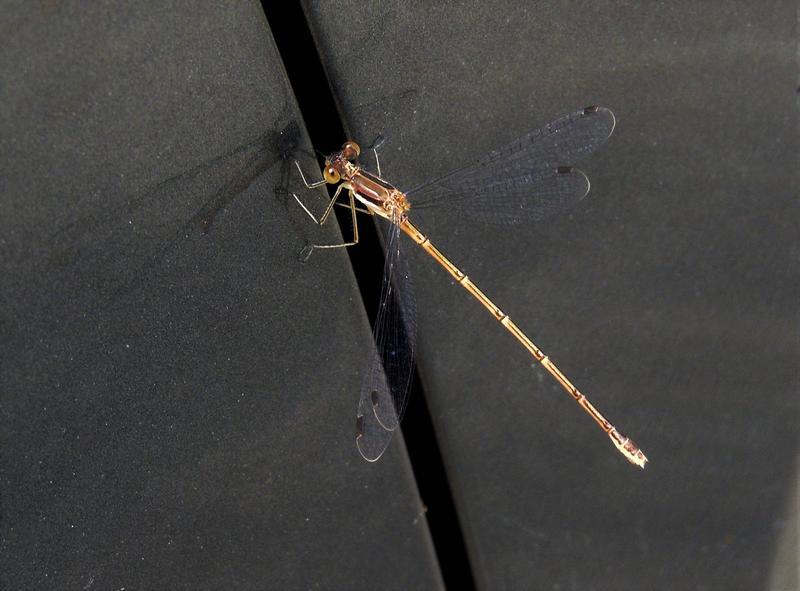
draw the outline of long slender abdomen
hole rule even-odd
[[[402,230],[444,268],[449,274],[490,312],[522,345],[559,383],[564,389],[603,430],[610,438],[615,447],[631,462],[643,469],[648,461],[644,454],[632,440],[621,434],[589,401],[556,366],[519,328],[501,309],[497,306],[459,269],[446,257],[406,218],[400,225]]]

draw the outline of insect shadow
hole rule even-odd
[[[232,207],[236,199],[266,172],[274,172],[281,180],[289,178],[294,159],[304,151],[300,148],[302,136],[300,124],[294,119],[283,126],[262,134],[250,141],[133,193],[115,198],[99,192],[90,198],[77,216],[64,220],[50,237],[50,255],[48,266],[83,278],[82,283],[98,293],[101,300],[113,300],[137,287],[157,268],[166,255],[188,237],[209,235],[222,215]],[[124,258],[126,264],[120,265],[119,258]]]

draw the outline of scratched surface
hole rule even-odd
[[[582,165],[592,182],[592,193],[568,215],[540,226],[495,228],[417,212],[420,228],[527,333],[620,429],[634,437],[652,460],[645,473],[625,463],[604,435],[491,317],[423,253],[411,257],[418,305],[418,362],[478,584],[482,589],[618,590],[797,590],[796,538],[797,415],[797,249],[796,2],[779,1],[766,7],[748,2],[648,4],[584,1],[461,3],[411,10],[401,1],[367,7],[363,2],[306,3],[317,42],[354,138],[368,141],[378,130],[387,138],[380,161],[387,180],[406,190],[463,165],[558,116],[597,103],[615,111],[619,123],[608,144]]]
[[[92,3],[29,2],[4,12],[0,47],[0,303],[0,410],[2,414],[2,472],[0,476],[0,586],[4,589],[179,589],[438,588],[440,581],[416,490],[400,438],[380,466],[363,463],[353,443],[353,415],[371,335],[344,252],[300,264],[296,255],[310,236],[306,217],[273,188],[286,184],[290,157],[308,154],[308,143],[258,3],[222,4],[197,12],[195,3]],[[314,237],[335,242],[339,232],[330,227]],[[319,206],[323,195],[307,197]]]

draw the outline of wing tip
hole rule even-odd
[[[581,176],[586,186],[584,192],[577,200],[580,200],[586,197],[590,191],[591,187],[591,182],[586,174],[581,169],[571,166],[559,166],[556,170],[556,175],[576,175]]]
[[[583,109],[583,115],[590,115],[598,113],[606,114],[610,119],[610,129],[608,132],[608,136],[611,136],[616,126],[616,118],[613,112],[608,108],[595,105],[591,105]]]
[[[364,415],[359,414],[356,419],[356,446],[363,459],[371,463],[377,462],[388,447],[388,441],[375,453],[375,449],[370,450],[367,446],[362,447],[362,443],[364,440],[364,427],[365,419]]]

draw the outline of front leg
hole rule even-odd
[[[326,182],[324,178],[318,181],[309,184],[306,179],[302,170],[297,160],[294,160],[295,164],[305,185],[308,189],[312,189],[316,188],[325,184]]]
[[[320,219],[317,219],[296,195],[294,192],[292,195],[297,202],[301,207],[314,222],[321,226],[326,222],[343,188],[349,187],[346,183],[342,183],[337,188],[324,213]]]
[[[377,149],[381,147],[386,139],[382,135],[378,135],[373,141],[370,145],[368,149],[371,149],[373,151],[376,163],[377,175],[380,177],[382,177],[381,169]]]
[[[323,217],[322,221],[317,223],[321,225],[329,214],[339,194],[343,188],[347,187],[349,191],[349,205],[347,205],[351,211],[351,215],[353,230],[353,240],[349,242],[327,245],[308,244],[301,250],[300,257],[303,262],[307,261],[315,248],[329,249],[346,247],[358,244],[359,240],[357,217],[357,208],[355,202],[354,192],[348,184],[344,183],[337,188],[336,193],[330,203],[328,209]],[[300,204],[312,218],[316,220],[301,202]]]

